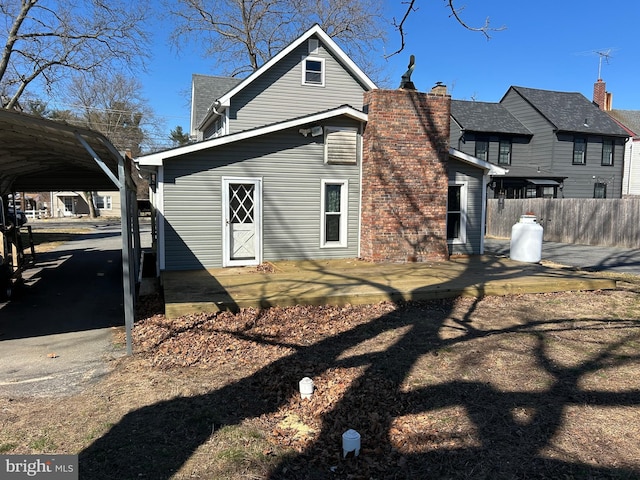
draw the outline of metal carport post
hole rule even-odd
[[[139,225],[137,219],[137,207],[136,194],[137,190],[133,184],[125,168],[125,160],[115,149],[112,144],[101,140],[104,145],[118,160],[118,178],[116,178],[110,170],[92,148],[80,134],[76,131],[75,136],[100,167],[118,188],[121,202],[122,257],[125,323],[126,337],[126,347],[127,355],[131,355],[133,351],[132,346],[132,331],[134,322],[135,300],[135,280],[137,276],[137,263],[133,261],[133,268],[131,268],[131,259],[140,258],[140,240]]]
[[[92,130],[25,114],[21,112],[0,109],[0,195],[10,193],[12,189],[40,191],[49,190],[109,190],[115,185],[119,190],[121,203],[122,248],[124,308],[127,354],[132,354],[132,331],[134,320],[136,281],[140,267],[137,260],[140,256],[140,235],[137,213],[136,190],[127,167],[126,161],[105,136]]]

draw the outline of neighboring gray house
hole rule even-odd
[[[379,94],[383,105],[396,106],[389,98],[395,95],[412,109],[418,99],[448,120],[450,96],[410,91],[380,91],[321,28],[314,26],[253,74],[221,93],[216,93],[207,101],[201,90],[215,91],[217,79],[194,75],[192,117],[196,125],[190,129],[199,142],[136,159],[144,169],[154,169],[156,181],[152,199],[157,214],[158,258],[160,270],[184,270],[260,264],[264,261],[287,259],[319,259],[367,257],[361,250],[363,232],[374,238],[377,232],[361,220],[367,193],[362,174],[368,145],[362,138],[370,119],[364,93]],[[482,253],[486,187],[490,173],[505,173],[499,168],[443,145],[437,150],[421,148],[432,165],[443,165],[444,178],[432,183],[432,171],[403,170],[394,175],[394,180],[408,174],[407,193],[394,188],[392,204],[383,205],[394,212],[411,209],[431,210],[431,205],[415,205],[415,194],[429,193],[426,203],[438,198],[437,222],[442,222],[430,232],[418,226],[419,237],[432,239],[450,253]],[[403,224],[384,238],[389,248],[384,260],[403,261],[412,258],[422,261],[438,249],[420,244],[420,251],[413,251]],[[375,137],[378,152],[388,145],[393,152],[403,134],[384,124],[381,129],[388,138]],[[438,121],[436,127],[447,131],[426,131],[426,135],[448,139],[448,121]],[[386,168],[396,160],[394,152],[388,154]],[[406,143],[424,145],[424,139],[408,139]],[[414,181],[422,174],[426,180],[421,184]]]
[[[558,198],[621,198],[622,189],[624,146],[628,133],[590,101],[580,93],[559,92],[512,86],[498,104],[452,100],[451,143],[464,152],[509,169],[503,178],[495,178],[492,184],[494,197],[519,198],[543,197]]]

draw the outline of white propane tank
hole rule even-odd
[[[541,259],[543,232],[543,227],[537,223],[535,215],[522,215],[518,223],[513,225],[511,234],[510,251],[510,258],[516,261],[534,263],[538,263]]]

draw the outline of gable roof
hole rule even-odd
[[[615,110],[615,109],[608,112],[615,120],[632,133],[634,137],[640,137],[640,110]]]
[[[195,128],[200,124],[207,114],[212,103],[212,99],[216,99],[233,88],[243,80],[232,77],[215,76],[198,74],[192,74],[192,81],[191,116],[191,134],[195,133]]]
[[[501,101],[502,102],[511,90],[515,92],[533,107],[553,125],[557,131],[583,133],[624,137],[629,137],[628,133],[609,116],[580,93],[576,92],[560,92],[521,87],[511,86]]]
[[[533,134],[509,112],[503,105],[496,103],[479,102],[458,100],[451,100],[451,115],[462,129],[468,131],[491,133],[513,134],[530,136]]]
[[[273,124],[218,137],[175,148],[146,155],[137,158],[135,162],[145,166],[162,166],[164,159],[169,159],[215,147],[253,138],[291,128],[300,127],[332,118],[344,116],[363,122],[368,120],[367,114],[348,105],[343,105],[336,108],[279,122]]]
[[[223,109],[230,106],[231,98],[239,92],[258,79],[281,60],[303,43],[313,36],[317,36],[328,51],[332,53],[356,79],[364,85],[366,90],[372,90],[378,88],[375,84],[346,54],[328,34],[317,24],[316,24],[291,43],[278,54],[272,58],[250,75],[224,94],[217,98],[211,105],[216,105],[215,110]],[[210,108],[205,117],[196,125],[200,130],[214,113],[214,108]]]

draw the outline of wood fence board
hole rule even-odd
[[[487,235],[502,238],[510,238],[512,227],[525,212],[533,212],[544,229],[544,240],[565,243],[611,246],[626,248],[640,248],[640,197],[628,197],[621,199],[519,199],[505,200],[502,208],[497,199],[488,199],[487,204]]]

